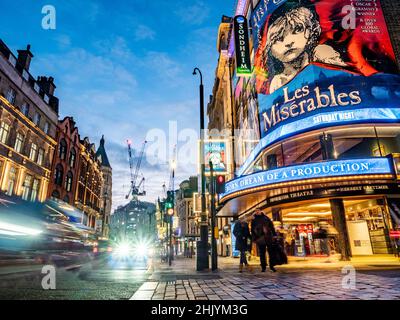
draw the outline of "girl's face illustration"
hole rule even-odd
[[[302,23],[298,23],[292,26],[286,24],[286,29],[281,36],[277,38],[271,47],[271,52],[274,57],[284,63],[289,63],[295,60],[305,52],[309,37],[309,32]]]

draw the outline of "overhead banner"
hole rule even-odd
[[[239,15],[234,18],[234,35],[235,41],[236,63],[237,67],[236,69],[236,73],[238,77],[245,76],[251,76],[252,72],[249,44],[248,27],[247,19],[243,16]]]

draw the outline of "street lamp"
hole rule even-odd
[[[106,237],[105,231],[105,227],[106,223],[105,222],[106,218],[106,214],[107,206],[106,208],[107,202],[108,193],[106,189],[103,195],[104,199],[104,202],[103,216],[102,225],[102,233],[103,237]]]
[[[205,172],[204,149],[204,92],[203,79],[202,74],[199,68],[194,68],[193,75],[200,74],[200,88],[199,86],[200,94],[200,150],[201,172],[201,213],[200,236],[200,241],[197,242],[197,271],[201,271],[209,268],[208,247],[208,226],[206,210],[206,204],[205,191],[206,185]]]

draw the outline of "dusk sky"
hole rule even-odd
[[[192,76],[193,68],[197,66],[202,70],[205,84],[205,98],[206,104],[212,89],[218,56],[216,46],[218,28],[222,15],[232,16],[235,1],[229,0],[187,2],[183,0],[170,1],[162,0],[147,1],[141,0],[119,1],[99,0],[37,1],[15,0],[2,2],[2,18],[0,22],[1,37],[15,54],[17,49],[24,49],[29,42],[34,56],[30,71],[35,78],[40,75],[53,76],[57,87],[55,95],[60,99],[60,120],[65,116],[73,116],[79,128],[81,138],[87,136],[98,146],[101,135],[105,135],[107,152],[113,169],[113,207],[126,203],[125,196],[129,188],[129,169],[126,140],[131,139],[137,155],[148,131],[160,128],[168,137],[169,121],[176,121],[178,133],[187,128],[199,129],[198,76]],[[168,154],[156,161],[149,156],[144,160],[141,172],[145,175],[147,196],[142,200],[155,201],[161,194],[164,181],[168,186],[169,176],[168,160],[172,156]],[[44,30],[41,25],[44,16],[41,12],[43,6],[49,4],[56,8],[56,30]],[[177,177],[175,187],[184,179],[197,172],[196,165],[186,163],[178,159]],[[166,141],[170,146],[174,141]]]

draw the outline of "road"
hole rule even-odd
[[[56,273],[55,282],[56,290],[44,290],[42,286],[42,281],[46,274],[42,274],[42,266],[38,265],[33,266],[17,267],[9,266],[0,268],[0,299],[13,299],[45,300],[49,299],[54,300],[112,300],[129,299],[141,285],[145,282],[149,275],[146,266],[141,263],[130,267],[122,266],[113,266],[104,259],[98,259],[79,265],[73,265],[66,267],[59,267],[55,269]]]

